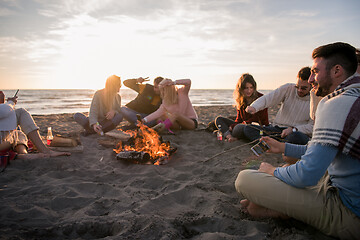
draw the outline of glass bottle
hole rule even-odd
[[[104,136],[104,133],[102,129],[101,130],[102,126],[98,123],[100,122],[97,122],[96,125],[100,127],[100,132],[98,133],[102,136]]]
[[[221,125],[218,125],[217,138],[217,140],[222,141],[223,137],[222,133],[220,129],[221,129]]]
[[[50,145],[53,139],[52,128],[50,127],[48,127],[47,135],[46,140],[47,138],[47,145]]]

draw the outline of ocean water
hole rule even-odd
[[[43,90],[45,89],[37,90],[24,90],[20,89],[18,93],[18,102],[16,106],[19,108],[25,108],[32,114],[39,115],[56,114],[65,113],[88,112],[91,103],[92,97],[96,90],[76,89],[59,89]],[[233,89],[223,89],[219,90],[213,89],[191,89],[189,96],[193,105],[198,106],[233,105],[234,101],[232,97]],[[122,105],[124,105],[136,97],[137,93],[130,89],[121,89],[120,94],[122,98]],[[14,95],[17,90],[2,90],[5,94],[6,98]],[[269,92],[271,90],[260,90],[260,92],[265,93]]]

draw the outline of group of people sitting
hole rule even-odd
[[[239,173],[235,183],[235,188],[244,199],[240,200],[243,210],[255,217],[267,217],[294,218],[309,224],[329,235],[346,239],[356,239],[360,234],[360,108],[360,52],[349,44],[339,42],[318,47],[313,52],[313,66],[301,68],[297,75],[296,83],[288,83],[265,95],[257,91],[257,85],[253,77],[247,73],[242,75],[238,81],[233,95],[236,103],[237,115],[235,120],[220,116],[215,119],[215,125],[228,142],[242,138],[251,141],[258,139],[265,141],[270,148],[268,153],[283,153],[285,164],[281,167],[275,167],[263,161],[258,170],[244,170]],[[95,93],[88,117],[78,113],[75,117],[76,121],[82,125],[87,133],[112,130],[125,118],[133,128],[137,123],[137,114],[141,116],[143,123],[151,127],[160,125],[167,130],[194,129],[198,126],[198,118],[189,98],[191,80],[183,79],[174,81],[159,77],[154,80],[154,86],[142,83],[146,80],[142,78],[126,80],[124,84],[139,93],[135,99],[122,108],[120,98],[117,94],[121,85],[120,77],[112,76],[108,80],[105,88]],[[269,123],[267,108],[281,104],[273,122]],[[109,92],[114,97],[108,98]]]
[[[307,81],[313,86],[310,94],[316,95],[317,99],[311,97],[310,106],[301,106],[301,102],[305,97],[304,92],[308,91],[308,86],[298,81],[296,88],[298,93],[292,105],[299,110],[310,109],[310,119],[304,118],[292,125],[285,125],[277,131],[283,136],[301,131],[312,138],[307,145],[301,145],[278,141],[268,136],[260,138],[270,147],[268,153],[282,153],[288,159],[298,159],[288,163],[281,167],[275,167],[266,162],[262,162],[258,170],[246,170],[240,171],[235,182],[235,187],[238,193],[242,196],[241,205],[244,211],[255,217],[293,218],[304,222],[318,229],[324,233],[342,239],[358,239],[360,235],[360,116],[360,52],[350,45],[345,43],[338,42],[321,46],[312,51],[313,64]],[[276,96],[262,96],[245,109],[248,113],[255,112],[271,104],[277,104]],[[282,103],[280,110],[285,113],[293,110],[286,106],[286,100],[291,98],[290,86],[285,85],[274,91],[284,91],[289,93],[278,98]],[[302,114],[294,111],[289,118]],[[272,130],[273,125],[269,128],[263,127],[264,131]],[[282,122],[278,118],[279,112],[275,121]],[[244,131],[246,135],[246,126]]]
[[[310,98],[310,93],[312,89],[311,85],[308,81],[311,71],[309,67],[304,67],[298,72],[296,84],[291,83],[285,84],[265,95],[257,91],[257,85],[253,77],[247,73],[242,75],[239,79],[233,94],[236,102],[237,116],[235,120],[220,116],[215,119],[215,124],[218,129],[228,141],[234,141],[238,139],[246,139],[252,141],[258,139],[262,136],[270,136],[287,142],[304,145],[308,142],[312,134],[313,120],[310,115],[310,106],[318,102],[320,98],[312,94]],[[268,118],[268,108],[280,105],[280,108],[276,115],[275,120],[270,124]]]
[[[235,120],[220,116],[215,119],[215,124],[227,141],[234,141],[241,138],[253,141],[260,138],[260,131],[265,136],[269,135],[288,142],[305,145],[311,137],[314,120],[310,116],[310,105],[314,106],[320,98],[310,93],[312,88],[308,81],[311,72],[309,67],[304,67],[299,71],[296,84],[286,84],[265,95],[257,91],[257,85],[252,75],[247,73],[242,75],[238,81],[234,93],[234,99],[236,103],[237,115]],[[143,83],[149,79],[140,78],[124,80],[124,85],[138,92],[137,97],[125,106],[121,106],[121,98],[118,93],[121,87],[121,78],[113,74],[106,81],[105,88],[95,92],[90,108],[88,117],[81,113],[75,113],[74,118],[85,130],[85,135],[109,131],[114,129],[124,120],[128,121],[130,125],[125,125],[123,129],[135,128],[138,120],[137,116],[141,116],[143,124],[158,130],[175,130],[184,129],[191,130],[198,127],[198,117],[189,98],[191,83],[190,79],[171,80],[158,77],[154,79],[154,85]],[[273,123],[269,124],[267,108],[281,104],[280,108]]]
[[[257,85],[253,77],[247,73],[242,75],[238,81],[233,95],[236,103],[237,115],[235,120],[220,116],[215,119],[215,125],[228,142],[244,139],[251,141],[258,139],[266,142],[270,148],[268,153],[283,153],[286,164],[281,167],[275,167],[263,161],[258,170],[244,170],[239,173],[235,183],[235,188],[244,199],[241,201],[242,209],[255,217],[269,217],[294,218],[309,224],[329,235],[346,239],[354,239],[360,236],[360,76],[360,51],[346,43],[338,42],[317,47],[312,53],[313,61],[312,68],[304,67],[298,72],[296,83],[285,84],[265,95],[257,91]],[[113,74],[106,81],[105,88],[95,92],[91,105],[88,117],[81,113],[75,113],[74,118],[84,129],[85,135],[109,131],[116,128],[124,119],[130,123],[124,128],[131,129],[137,125],[140,117],[142,123],[159,131],[164,130],[170,131],[183,129],[190,130],[196,129],[198,125],[198,117],[189,98],[191,83],[190,79],[172,80],[160,77],[155,78],[153,85],[145,83],[147,78],[128,79],[124,81],[124,85],[138,92],[137,98],[122,107],[120,94],[121,78]],[[42,143],[38,129],[30,114],[25,109],[15,109],[16,98],[8,98],[7,103],[3,94],[0,100],[0,131],[1,135],[0,152],[12,147],[22,155],[26,154],[28,136],[41,154],[50,156],[69,155],[69,153],[56,153],[51,151]],[[281,104],[273,122],[269,123],[267,108]],[[19,124],[22,130],[16,129]]]
[[[94,133],[107,132],[116,128],[124,119],[130,123],[122,129],[130,129],[136,127],[139,115],[143,123],[149,127],[153,127],[159,130],[170,129],[174,130],[183,129],[192,130],[196,128],[198,124],[198,117],[193,107],[189,97],[189,93],[191,85],[191,79],[180,79],[174,81],[160,77],[154,78],[154,85],[143,83],[149,79],[145,78],[129,79],[124,81],[124,85],[138,92],[137,97],[123,107],[121,105],[121,98],[118,93],[121,87],[121,81],[120,77],[113,75],[106,80],[105,87],[106,88],[96,91],[92,100],[88,117],[81,113],[76,113],[74,116],[75,121],[85,128],[85,135]]]

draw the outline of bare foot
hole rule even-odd
[[[245,199],[240,201],[243,212],[249,213],[252,216],[258,218],[278,218],[287,219],[291,217],[271,209],[266,208],[249,201],[250,200]]]
[[[250,203],[251,202],[247,199],[244,199],[240,201],[241,206],[241,210],[245,213],[249,213],[247,209],[247,208]]]
[[[235,137],[231,137],[233,136],[229,137],[226,139],[227,140],[225,141],[232,142],[239,140]]]

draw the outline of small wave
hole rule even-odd
[[[45,115],[59,113],[65,113],[86,112],[89,110],[93,95],[96,90],[75,90],[20,90],[18,95],[19,97],[17,105],[18,108],[22,107],[28,110],[32,114]],[[194,106],[228,105],[232,105],[234,101],[232,97],[233,91],[232,89],[224,90],[215,90],[191,89],[189,96]],[[135,98],[138,94],[134,91],[129,89],[121,89],[120,93],[122,100],[122,105],[126,104]],[[6,96],[11,96],[16,92],[13,90],[6,90],[4,92]],[[271,90],[259,90],[263,93],[267,93]]]

